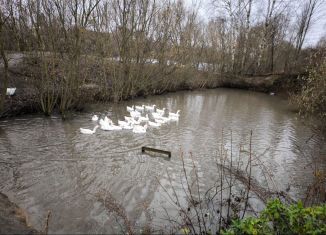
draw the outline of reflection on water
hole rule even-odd
[[[170,208],[166,194],[160,185],[171,189],[170,177],[178,193],[182,192],[182,186],[178,184],[183,168],[179,157],[181,152],[192,152],[197,164],[201,183],[207,187],[214,182],[213,172],[217,170],[211,163],[222,140],[222,129],[227,146],[229,143],[231,129],[235,148],[241,144],[248,144],[250,130],[253,130],[253,148],[255,153],[262,154],[261,159],[271,170],[278,188],[283,191],[291,184],[290,195],[297,199],[303,196],[305,188],[311,181],[312,175],[309,167],[316,150],[325,143],[319,137],[301,123],[288,109],[286,102],[277,97],[268,96],[264,94],[238,90],[217,89],[208,91],[180,92],[130,101],[118,104],[92,105],[89,113],[79,114],[71,121],[62,122],[60,118],[45,118],[38,116],[29,116],[0,122],[0,191],[8,194],[11,199],[27,211],[30,223],[38,229],[42,228],[48,210],[52,211],[49,233],[98,233],[120,231],[116,224],[111,222],[115,219],[97,199],[98,192],[110,192],[123,206],[132,222],[138,224],[144,217],[145,209],[149,210],[153,217],[163,217],[155,209],[163,206]],[[99,130],[93,136],[79,134],[79,127],[93,128],[94,124],[90,120],[93,113],[108,113],[115,122],[127,114],[125,108],[127,104],[155,104],[159,107],[166,107],[171,111],[182,110],[179,122],[166,125],[158,129],[150,129],[146,134],[140,135],[127,131],[106,132]],[[171,159],[140,154],[140,146],[150,146],[173,151]],[[257,173],[256,178],[264,185],[266,180]]]

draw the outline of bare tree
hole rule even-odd
[[[8,59],[5,50],[5,35],[7,34],[5,24],[9,17],[9,15],[5,13],[4,4],[5,3],[1,2],[0,11],[0,52],[3,63],[3,76],[1,76],[1,82],[2,86],[0,86],[1,90],[0,91],[0,111],[2,111],[4,105],[6,94],[8,83],[9,76],[8,75],[8,70],[9,66],[8,63]]]
[[[308,31],[311,25],[311,21],[314,14],[318,5],[321,1],[319,0],[307,0],[304,5],[301,13],[297,20],[298,24],[298,30],[297,32],[295,45],[296,51],[296,58],[297,60],[301,50],[304,42]]]

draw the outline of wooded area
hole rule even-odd
[[[130,0],[0,0],[0,48],[4,72],[1,78],[1,97],[5,97],[8,80],[8,63],[7,52],[22,52],[26,54],[32,69],[30,75],[37,90],[43,112],[49,115],[57,104],[62,113],[78,103],[82,94],[82,85],[95,82],[103,91],[100,99],[109,98],[117,101],[140,94],[151,94],[159,93],[171,87],[182,87],[192,75],[205,72],[205,76],[217,77],[225,74],[248,75],[277,74],[283,73],[287,74],[304,72],[307,64],[311,62],[311,56],[325,47],[325,38],[322,39],[315,49],[303,49],[304,42],[315,12],[322,0],[307,0],[301,5],[296,1],[266,0],[264,5],[260,1],[244,0],[215,0],[210,3],[217,14],[206,21],[200,17],[196,8],[186,7],[185,1]],[[296,14],[291,10],[296,7]],[[1,107],[5,99],[1,99]]]

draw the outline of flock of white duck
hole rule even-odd
[[[124,120],[118,120],[118,125],[114,124],[110,118],[106,116],[100,119],[97,115],[92,116],[92,121],[96,122],[100,125],[96,125],[93,130],[88,129],[80,128],[80,132],[83,134],[94,134],[98,128],[99,128],[105,131],[111,131],[127,129],[125,130],[131,130],[135,133],[146,133],[148,126],[155,128],[157,128],[166,123],[173,121],[179,121],[180,111],[179,109],[176,113],[168,112],[166,108],[160,109],[155,106],[157,105],[146,106],[148,105],[136,106],[133,105],[132,107],[127,106],[127,110],[131,116],[124,116]]]

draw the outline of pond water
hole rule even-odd
[[[222,142],[229,147],[232,131],[232,145],[235,153],[239,147],[248,149],[250,131],[253,130],[252,151],[256,154],[269,170],[277,189],[285,191],[294,199],[304,198],[307,186],[313,181],[314,157],[323,153],[325,144],[323,139],[302,123],[295,113],[291,111],[286,101],[278,97],[255,92],[227,89],[215,89],[213,90],[179,92],[122,102],[118,104],[99,104],[90,106],[87,113],[77,113],[73,119],[64,122],[58,117],[47,118],[31,115],[0,121],[0,191],[8,195],[10,199],[27,211],[29,223],[37,229],[43,229],[47,212],[52,211],[49,226],[49,233],[104,233],[121,231],[114,215],[107,210],[103,202],[98,199],[100,195],[109,194],[124,208],[129,219],[133,225],[142,224],[149,215],[153,218],[158,218],[156,226],[162,226],[164,218],[162,207],[172,208],[167,191],[171,190],[173,185],[178,194],[182,195],[183,185],[176,182],[182,177],[183,167],[180,155],[184,154],[187,168],[190,164],[189,152],[191,152],[198,171],[199,182],[204,188],[213,185],[216,180],[215,175],[217,168],[213,163],[217,156],[218,149]],[[163,126],[157,129],[148,129],[146,134],[135,134],[127,130],[106,132],[99,129],[94,135],[84,135],[79,132],[80,127],[93,128],[95,124],[90,120],[93,114],[108,114],[115,123],[127,114],[126,105],[155,104],[159,107],[165,107],[174,112],[181,110],[180,120]],[[172,151],[172,159],[162,156],[141,154],[142,145]],[[258,182],[267,187],[269,183],[258,171],[253,173]]]

